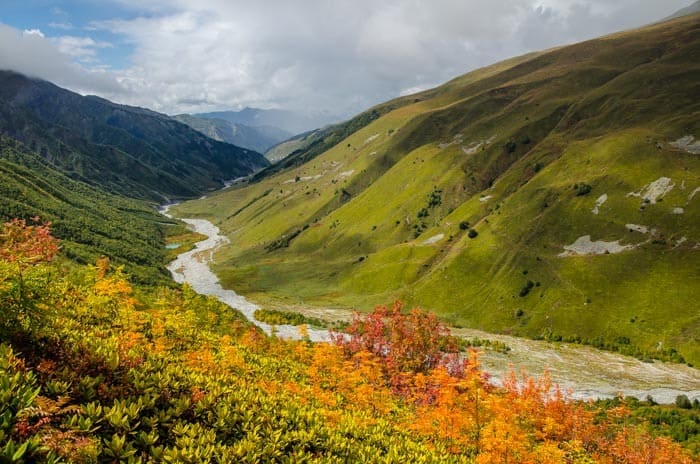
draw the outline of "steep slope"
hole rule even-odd
[[[664,19],[664,20],[668,20],[694,14],[700,12],[700,0],[699,0],[687,7],[681,9]]]
[[[380,105],[331,131],[340,141],[327,137],[260,173],[254,183],[181,206],[178,211],[182,216],[201,215],[216,221],[232,242],[218,254],[218,272],[225,284],[262,302],[369,307],[398,297],[434,310],[453,323],[518,335],[580,341],[641,356],[700,362],[700,282],[697,277],[700,266],[700,146],[693,138],[700,135],[700,19],[697,15],[549,51],[520,57],[469,73],[438,88]]]
[[[16,218],[28,219],[37,216],[43,221],[51,221],[54,235],[61,240],[61,247],[65,256],[81,263],[92,263],[102,255],[109,256],[114,264],[126,266],[126,271],[141,283],[164,283],[170,276],[165,268],[164,233],[160,225],[165,219],[146,203],[105,193],[88,185],[71,179],[59,172],[43,159],[27,150],[22,144],[12,139],[0,136],[0,223]]]
[[[277,127],[269,126],[261,126],[253,127],[234,123],[221,119],[210,119],[200,118],[186,114],[172,116],[172,118],[187,125],[213,139],[256,151],[260,153],[264,153],[270,148],[291,137],[293,134]]]
[[[48,82],[29,78],[9,71],[0,71],[0,132],[20,141],[71,177],[123,195],[161,201],[165,198],[195,196],[204,191],[220,186],[224,180],[246,175],[266,165],[266,161],[260,154],[209,139],[198,132],[165,116],[148,110],[120,105],[92,96],[84,97],[60,88]]]

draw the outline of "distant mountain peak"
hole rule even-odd
[[[241,110],[235,111],[219,111],[193,114],[192,116],[205,119],[221,119],[234,124],[240,124],[251,127],[267,126],[276,127],[293,134],[297,134],[322,127],[335,122],[337,122],[343,118],[324,113],[312,114],[302,113],[281,109],[263,109],[250,107],[246,107]]]

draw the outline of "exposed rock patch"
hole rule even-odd
[[[429,245],[437,243],[443,239],[444,238],[444,234],[439,234],[434,236],[433,236],[422,242],[422,245]]]
[[[687,136],[682,137],[675,141],[669,144],[674,147],[682,150],[688,153],[695,154],[700,154],[700,140],[696,141],[694,136],[690,135],[685,135]]]
[[[563,247],[565,251],[559,254],[560,257],[580,256],[591,255],[610,254],[619,253],[628,250],[634,249],[635,245],[621,245],[619,240],[610,242],[600,241],[591,241],[590,235],[585,235],[580,237],[572,244]]]
[[[365,145],[370,143],[379,137],[379,135],[380,134],[376,133],[367,138],[364,143]]]
[[[672,213],[678,215],[684,214],[684,208],[680,207],[675,207],[674,209],[673,207]]]
[[[638,192],[631,192],[626,196],[632,196],[640,198],[649,203],[654,204],[661,198],[671,191],[676,186],[669,177],[662,177],[642,188],[642,190]]]
[[[645,226],[641,225],[633,224],[626,224],[626,228],[630,230],[631,231],[635,231],[643,234],[647,234],[649,232],[649,228]]]
[[[590,211],[594,214],[598,216],[600,207],[608,200],[608,196],[607,194],[603,194],[597,199],[594,208]]]

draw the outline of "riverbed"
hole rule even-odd
[[[530,375],[539,376],[548,370],[553,381],[569,391],[572,397],[582,399],[612,398],[620,394],[644,399],[649,396],[659,403],[672,403],[678,395],[684,394],[691,399],[700,399],[700,371],[686,365],[657,362],[649,363],[633,358],[580,345],[544,342],[502,335],[497,335],[470,329],[452,329],[453,334],[464,337],[497,340],[506,344],[511,349],[506,354],[486,349],[480,357],[483,369],[490,374],[493,382],[499,384],[504,375],[512,370],[526,372]],[[175,281],[179,283],[187,283],[197,292],[204,295],[212,295],[231,307],[240,311],[252,322],[269,334],[274,331],[278,337],[289,339],[300,339],[299,327],[288,325],[271,326],[254,319],[254,312],[260,307],[232,290],[223,288],[209,266],[217,249],[229,241],[211,221],[200,219],[181,219],[194,231],[207,236],[205,240],[198,242],[193,250],[180,254],[168,267]],[[329,341],[329,331],[309,328],[307,337],[316,342]],[[162,212],[169,217],[169,207],[165,207]]]

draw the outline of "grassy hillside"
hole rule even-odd
[[[171,278],[164,266],[166,262],[164,221],[168,221],[146,203],[105,193],[93,187],[71,179],[60,173],[44,160],[30,152],[20,143],[5,137],[0,137],[0,223],[16,218],[30,219],[37,216],[43,221],[51,221],[54,234],[61,240],[60,245],[65,256],[80,263],[92,263],[102,255],[109,256],[113,263],[126,265],[125,269],[138,283],[165,283]]]
[[[213,140],[191,128],[164,115],[148,110],[116,104],[94,96],[85,97],[58,87],[48,82],[29,78],[10,71],[0,71],[0,133],[18,140],[70,177],[96,186],[112,193],[162,202],[168,199],[199,196],[202,192],[220,187],[225,180],[247,175],[269,163],[258,153]]]
[[[214,220],[231,239],[231,244],[219,252],[217,271],[225,284],[258,300],[366,308],[398,297],[438,312],[451,323],[518,335],[585,342],[632,354],[700,363],[700,282],[697,278],[700,267],[700,147],[692,138],[700,135],[700,19],[697,15],[566,47],[516,58],[466,74],[438,88],[382,104],[337,127],[326,137],[257,175],[254,183],[182,205],[177,211],[182,216],[200,215]]]

